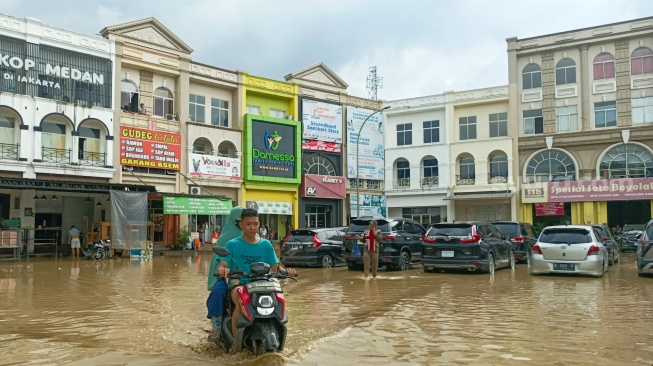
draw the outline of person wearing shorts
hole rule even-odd
[[[380,249],[380,243],[382,239],[382,234],[381,230],[377,229],[377,222],[374,220],[370,220],[368,230],[363,231],[363,237],[356,235],[355,238],[360,241],[365,243],[363,256],[364,268],[364,276],[368,277],[371,268],[373,278],[376,277],[378,268],[378,261]]]
[[[80,231],[73,225],[72,225],[70,230],[69,231],[69,245],[71,246],[72,252],[72,257],[75,258],[79,258],[81,244],[80,241]]]

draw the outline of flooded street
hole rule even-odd
[[[531,277],[525,264],[519,264],[515,270],[498,270],[495,275],[456,273],[423,273],[420,268],[405,272],[381,272],[379,279],[364,281],[362,273],[349,271],[345,268],[300,270],[300,282],[287,282],[285,289],[290,319],[288,340],[282,357],[270,356],[254,359],[246,353],[228,355],[206,340],[209,323],[205,316],[206,282],[209,254],[196,257],[159,257],[147,262],[114,259],[106,261],[48,260],[0,263],[0,364],[5,365],[264,365],[272,361],[287,365],[359,364],[372,365],[653,365],[651,326],[653,322],[653,278],[638,278],[632,254],[622,254],[622,263],[613,266],[602,279],[552,276]]]

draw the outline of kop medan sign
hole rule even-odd
[[[245,179],[250,180],[299,184],[301,180],[301,133],[298,121],[252,115],[247,114],[246,118],[244,151]]]
[[[540,183],[522,184],[522,203],[563,202],[602,201],[635,200],[646,200],[653,199],[653,178],[626,178],[622,179],[579,181],[544,182]]]

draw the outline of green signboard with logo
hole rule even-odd
[[[246,135],[244,149],[243,159],[245,178],[247,180],[298,184],[301,183],[301,133],[300,122],[291,120],[247,114],[245,128]]]
[[[229,215],[232,208],[232,201],[208,197],[189,197],[163,196],[163,204],[164,214],[180,214],[203,215]]]

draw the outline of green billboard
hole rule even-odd
[[[203,215],[229,215],[232,208],[232,201],[227,199],[223,199],[207,197],[191,197],[163,196],[163,204],[164,214],[180,214]]]

